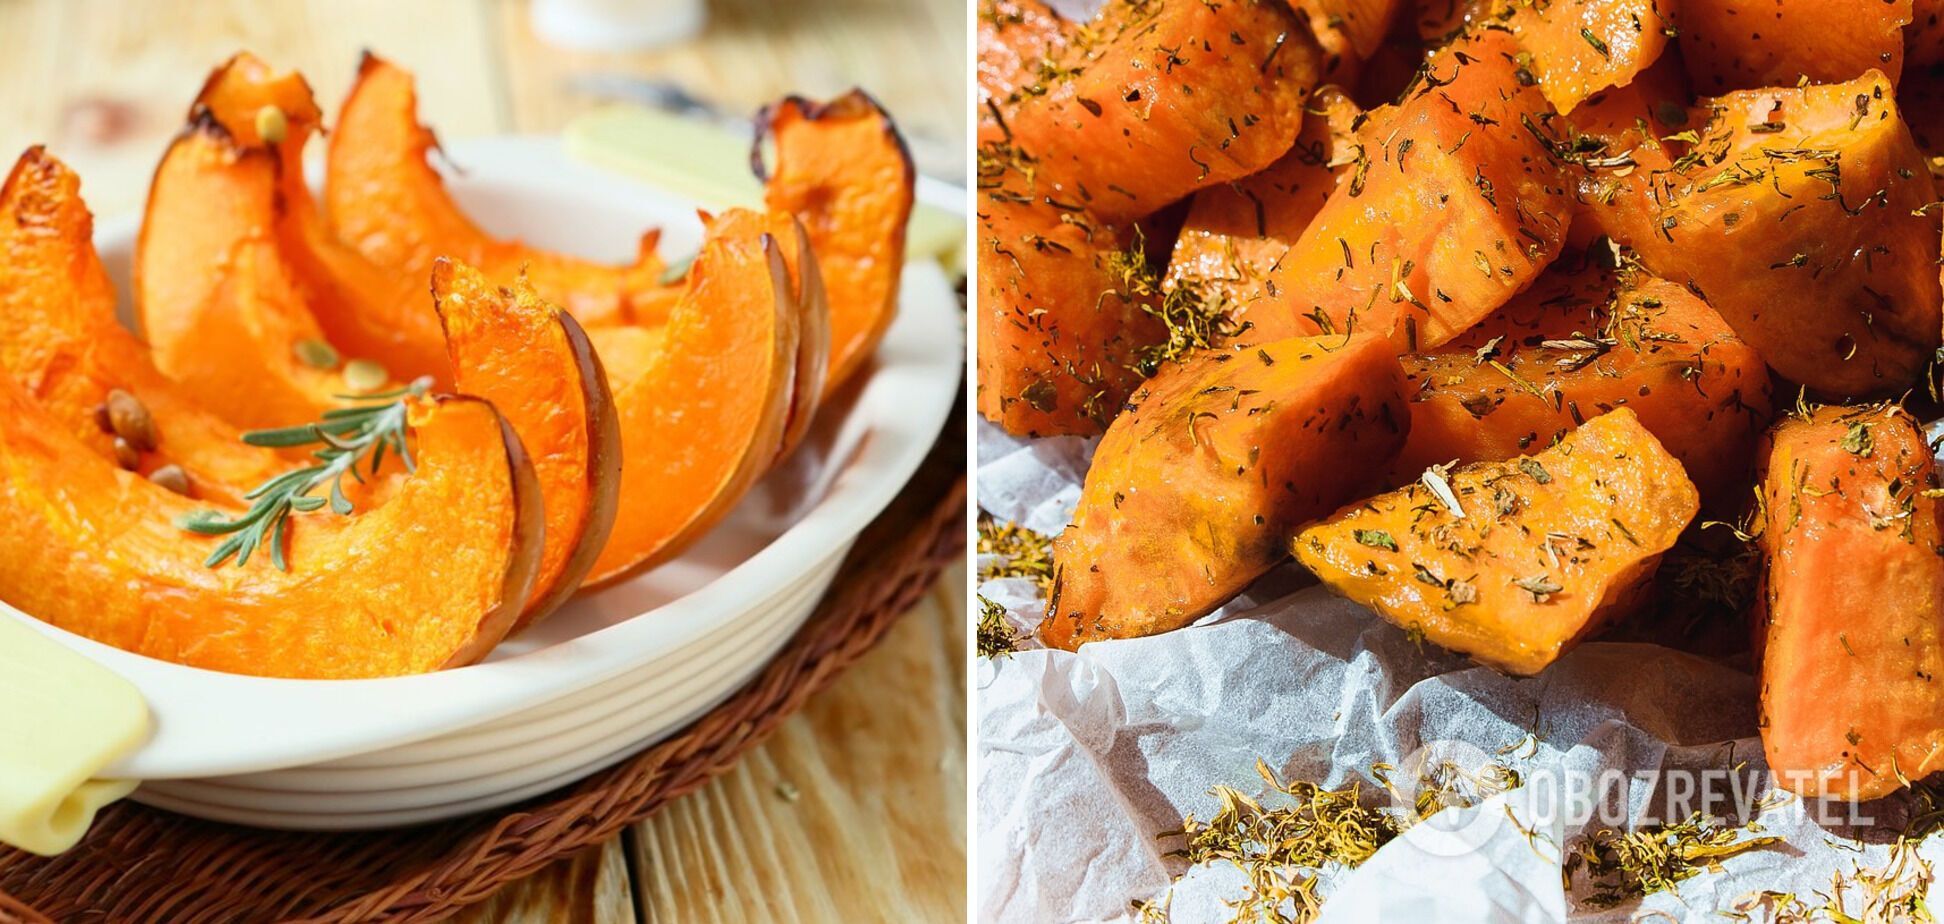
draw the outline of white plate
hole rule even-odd
[[[793,469],[773,473],[765,491],[747,500],[735,518],[680,558],[640,578],[577,598],[546,622],[503,645],[482,664],[420,676],[368,680],[316,681],[245,677],[185,667],[131,654],[52,628],[0,604],[0,618],[18,618],[130,679],[145,694],[156,722],[152,739],[105,774],[155,780],[246,774],[348,758],[450,734],[551,702],[673,654],[802,580],[881,511],[915,471],[945,422],[960,387],[964,328],[953,290],[936,265],[917,261],[905,273],[899,316],[844,416],[820,422],[817,446]],[[551,139],[505,138],[454,143],[451,155],[467,172],[447,176],[455,196],[491,231],[598,258],[625,259],[641,229],[660,225],[669,254],[693,247],[700,229],[688,204],[572,160]],[[125,297],[136,218],[100,224],[96,242]],[[934,204],[962,210],[963,204],[946,197]]]

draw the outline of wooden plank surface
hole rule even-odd
[[[685,47],[627,55],[580,54],[546,47],[529,32],[524,0],[201,0],[191,3],[97,0],[0,0],[0,156],[41,142],[76,168],[98,217],[137,211],[156,160],[208,70],[244,48],[309,76],[328,115],[348,88],[361,50],[369,46],[417,73],[425,118],[446,136],[554,131],[588,107],[639,91],[642,80],[673,80],[693,95],[737,116],[790,91],[824,97],[856,84],[875,94],[904,126],[922,166],[963,180],[966,13],[960,0],[713,0],[705,35]],[[926,921],[957,919],[965,908],[964,587],[963,567],[953,570],[883,643],[725,777],[599,848],[562,862],[458,919],[467,922]]]

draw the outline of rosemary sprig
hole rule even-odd
[[[369,457],[368,473],[376,475],[388,451],[397,455],[409,472],[415,468],[406,438],[409,399],[425,394],[432,382],[423,377],[402,388],[383,393],[335,397],[367,403],[326,411],[319,422],[290,427],[245,432],[243,442],[260,447],[287,448],[318,444],[312,455],[318,462],[274,476],[245,495],[252,505],[236,517],[219,510],[197,510],[179,517],[177,527],[203,535],[228,537],[205,559],[204,566],[214,568],[234,557],[238,567],[245,566],[258,547],[267,545],[272,562],[280,570],[289,571],[285,550],[291,514],[313,512],[328,505],[338,515],[348,515],[354,510],[341,485],[346,474],[362,483],[359,462]],[[313,496],[312,492],[328,484],[328,496]]]

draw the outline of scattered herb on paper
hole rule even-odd
[[[978,596],[981,612],[977,627],[976,647],[979,655],[988,659],[1008,656],[1018,649],[1018,632],[1009,620],[1005,608],[983,596]]]
[[[979,554],[993,556],[998,560],[981,564],[979,575],[981,581],[1007,577],[1024,577],[1033,579],[1044,597],[1050,590],[1053,572],[1050,537],[1010,522],[982,514],[979,520],[977,550]]]

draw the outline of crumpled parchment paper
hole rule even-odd
[[[1260,759],[1280,776],[1334,787],[1359,780],[1380,796],[1371,766],[1422,767],[1432,760],[1473,769],[1493,762],[1518,772],[1522,784],[1412,827],[1355,869],[1329,868],[1320,877],[1324,922],[1426,921],[1511,922],[1778,920],[1775,893],[1793,893],[1804,906],[1832,905],[1858,915],[1868,896],[1833,881],[1886,866],[1909,807],[1897,799],[1860,805],[1805,803],[1768,785],[1756,725],[1757,684],[1745,668],[1650,644],[1585,643],[1535,679],[1509,678],[1406,635],[1364,609],[1305,582],[1298,568],[1286,565],[1195,626],[1159,636],[1088,644],[1077,654],[1039,649],[979,662],[974,674],[978,737],[976,896],[982,921],[1136,920],[1132,901],[1161,901],[1176,924],[1230,921],[1246,879],[1234,865],[1218,862],[1193,868],[1167,855],[1181,840],[1160,838],[1190,813],[1205,821],[1218,808],[1209,788],[1220,783],[1275,805],[1255,766]],[[1699,808],[1783,842],[1737,855],[1667,891],[1611,907],[1594,906],[1583,873],[1570,893],[1562,879],[1562,849],[1593,828],[1679,820]],[[986,513],[1052,535],[1067,524],[1092,446],[1082,439],[1018,440],[980,422],[977,496]],[[1029,578],[984,581],[980,595],[1005,607],[1024,637],[1037,622],[1043,602]],[[1944,838],[1929,838],[1899,870],[1917,878],[1944,854]]]

